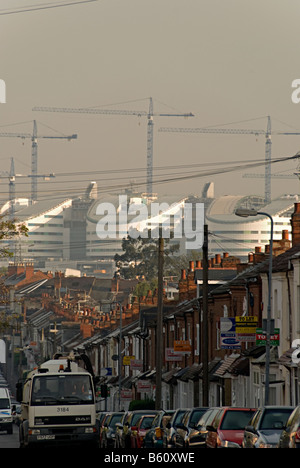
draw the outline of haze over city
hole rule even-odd
[[[215,194],[264,194],[264,178],[243,178],[246,172],[264,174],[264,166],[177,182],[156,183],[160,173],[166,179],[211,169],[206,163],[214,163],[213,171],[220,170],[222,164],[234,165],[248,161],[265,160],[265,135],[188,134],[159,132],[160,127],[196,128],[204,127],[252,129],[267,130],[267,115],[271,116],[273,131],[299,132],[300,106],[292,102],[292,81],[300,77],[299,62],[298,20],[300,7],[297,1],[254,0],[243,2],[236,0],[173,0],[157,1],[130,0],[75,2],[2,0],[0,11],[1,59],[0,78],[6,82],[6,104],[0,104],[0,132],[32,132],[33,120],[37,121],[38,135],[78,135],[78,140],[72,141],[38,139],[38,173],[56,173],[56,178],[46,183],[39,180],[39,197],[48,197],[56,193],[68,195],[83,191],[90,180],[96,180],[100,193],[114,187],[115,192],[131,182],[146,181],[147,117],[127,115],[100,115],[37,112],[32,110],[35,106],[74,107],[148,111],[150,95],[153,99],[154,112],[167,114],[192,112],[195,117],[154,117],[154,167],[166,168],[154,172],[154,191],[160,194],[179,194],[200,193],[206,181],[215,181]],[[9,171],[10,158],[14,156],[16,173],[31,174],[31,139],[3,138],[1,142],[1,171]],[[300,136],[274,136],[272,140],[272,158],[293,156],[300,150]],[[272,179],[272,197],[287,193],[298,193],[299,183],[297,177],[288,179]],[[298,166],[294,161],[273,166],[271,171],[292,174]],[[16,195],[29,195],[30,185],[25,178],[16,181]],[[8,186],[7,179],[1,179],[1,201],[7,200]],[[125,170],[120,173],[112,173],[117,169]],[[109,171],[102,175],[96,171]]]

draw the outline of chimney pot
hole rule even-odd
[[[289,231],[287,230],[283,230],[282,233],[282,239],[285,240],[289,240]]]

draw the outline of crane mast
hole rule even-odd
[[[48,175],[38,175],[38,139],[67,139],[68,141],[73,139],[77,139],[77,134],[66,136],[60,136],[38,135],[37,130],[37,124],[35,119],[33,122],[33,130],[32,134],[28,133],[14,133],[8,132],[0,133],[0,137],[18,138],[25,139],[29,138],[32,142],[31,163],[31,203],[37,202],[37,181],[38,177],[52,177],[52,174]]]
[[[300,132],[288,132],[278,131],[272,132],[271,127],[271,119],[268,115],[267,126],[266,130],[259,129],[259,130],[246,129],[218,128],[173,128],[163,127],[159,128],[159,132],[170,132],[193,133],[221,134],[227,134],[231,135],[236,134],[254,135],[256,136],[261,135],[265,135],[265,173],[264,177],[265,181],[265,202],[268,203],[271,201],[271,164],[272,142],[272,134],[289,136],[294,135],[300,135]]]
[[[153,119],[153,105],[152,98],[150,98],[150,103],[149,108],[147,128],[147,194],[152,197],[153,191],[153,124],[154,126]]]
[[[95,108],[75,108],[53,107],[45,107],[37,106],[33,108],[33,111],[52,112],[80,113],[95,114],[121,115],[126,116],[132,115],[140,117],[147,117],[147,155],[146,153],[147,161],[147,193],[148,197],[153,197],[153,150],[154,118],[155,116],[164,117],[192,117],[195,115],[191,113],[170,113],[154,113],[153,108],[153,101],[151,96],[150,99],[149,108],[148,112],[144,111],[130,110],[99,109]]]

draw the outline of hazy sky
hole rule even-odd
[[[48,190],[73,194],[74,185],[80,190],[91,180],[97,180],[100,188],[137,179],[145,174],[140,172],[99,175],[95,171],[146,168],[146,144],[147,122],[146,117],[32,112],[33,106],[82,107],[100,106],[105,109],[148,110],[150,95],[154,103],[154,111],[163,113],[194,112],[195,118],[156,117],[154,121],[154,166],[168,166],[263,159],[265,154],[265,136],[187,134],[158,132],[160,127],[201,127],[228,124],[225,128],[248,128],[267,129],[267,115],[271,116],[273,130],[300,131],[300,104],[291,103],[292,81],[300,77],[299,0],[105,0],[59,8],[5,15],[5,9],[45,4],[47,0],[0,0],[0,79],[6,80],[7,102],[0,105],[0,132],[32,132],[32,120],[37,119],[39,133],[45,135],[66,134],[78,133],[78,141],[39,140],[38,173],[80,173],[72,185],[70,177],[58,176],[50,183],[39,182],[39,196],[46,196]],[[246,179],[241,172],[194,179],[183,182],[154,185],[154,190],[162,194],[200,193],[205,182],[215,181],[215,194],[264,194],[264,179]],[[15,158],[16,173],[29,174],[31,161],[31,141],[2,137],[1,142],[1,171],[8,171],[11,157]],[[300,149],[300,136],[277,136],[273,135],[272,158],[294,155]],[[297,192],[300,184],[296,179],[272,179],[272,195]],[[273,166],[272,172],[295,170],[297,163]],[[17,194],[25,194],[24,179],[17,179]],[[164,171],[165,176],[187,172],[185,168]],[[2,179],[0,200],[7,189],[7,181]],[[263,167],[247,171],[263,173]],[[60,2],[48,0],[48,5]]]

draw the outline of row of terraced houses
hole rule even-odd
[[[20,317],[14,334],[15,346],[20,335],[20,344],[27,359],[27,366],[33,366],[56,351],[67,352],[75,349],[90,356],[96,375],[101,375],[101,383],[107,384],[109,390],[108,397],[104,399],[99,395],[99,406],[103,409],[114,410],[119,408],[119,389],[121,407],[127,410],[130,400],[144,398],[155,399],[156,367],[156,333],[157,295],[156,291],[138,299],[131,295],[137,281],[122,280],[116,277],[111,280],[91,278],[66,278],[58,272],[53,276],[34,271],[28,264],[24,269],[11,268],[5,280],[13,307],[19,307]],[[222,334],[222,323],[237,317],[257,317],[257,327],[261,327],[267,312],[268,290],[269,245],[262,252],[260,248],[249,254],[247,263],[226,253],[209,259],[208,281],[209,285],[208,306],[209,406],[224,404],[256,407],[263,403],[265,375],[266,349],[264,343],[257,343],[253,335],[241,341],[240,347],[224,345]],[[203,298],[202,293],[203,272],[201,260],[190,263],[182,273],[178,285],[178,293],[175,299],[165,294],[163,312],[163,336],[162,407],[171,408],[201,405],[203,400],[202,331]],[[300,340],[300,204],[296,203],[291,220],[291,240],[286,230],[282,231],[282,238],[273,242],[272,299],[272,318],[281,339],[271,347],[270,378],[270,404],[295,405],[299,403],[300,390],[299,379],[300,370],[299,359],[295,359],[295,346]],[[120,354],[122,358],[121,381],[118,374]],[[121,312],[122,316],[122,343],[119,342]],[[186,351],[178,352],[177,347],[184,343]]]

